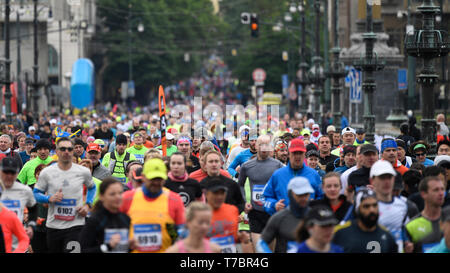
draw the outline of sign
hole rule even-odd
[[[161,147],[162,145],[163,156],[167,156],[167,151],[166,130],[166,116],[165,118],[166,110],[166,104],[164,90],[161,84],[159,87],[159,97],[158,101],[159,105],[160,128],[161,136]]]
[[[266,78],[266,73],[262,68],[258,68],[254,70],[252,74],[253,79],[256,85],[264,85],[264,82]]]
[[[129,81],[128,84],[128,96],[129,98],[133,98],[135,95],[135,86],[134,81]]]
[[[407,83],[407,69],[398,69],[398,90],[406,90],[408,86]]]
[[[350,102],[353,103],[361,103],[362,101],[362,75],[361,71],[357,70],[353,67],[350,67],[349,72],[347,76],[348,80],[346,79],[346,83],[348,81],[350,86]]]
[[[289,78],[287,74],[283,74],[282,77],[282,89],[287,89],[289,86]]]

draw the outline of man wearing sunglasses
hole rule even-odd
[[[428,149],[429,151],[429,146],[426,142],[422,141],[417,141],[411,145],[412,154],[414,155],[417,161],[427,167],[427,166],[431,166],[435,163],[433,161],[427,158],[426,157]]]
[[[47,231],[47,244],[50,253],[59,253],[75,251],[79,251],[78,237],[81,230],[85,223],[85,219],[92,205],[96,192],[96,186],[93,180],[89,169],[77,164],[72,164],[73,152],[73,144],[70,139],[63,137],[58,140],[56,144],[56,152],[58,156],[58,162],[44,169],[40,174],[39,179],[33,191],[36,200],[40,203],[48,204]],[[83,184],[87,189],[86,201],[83,201]]]

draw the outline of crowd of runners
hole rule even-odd
[[[354,128],[347,124],[339,128],[330,123],[321,126],[309,116],[298,114],[280,117],[278,130],[259,130],[254,121],[248,120],[221,139],[215,137],[215,128],[206,120],[194,121],[191,132],[186,132],[176,119],[168,119],[163,146],[159,114],[146,111],[121,113],[117,111],[106,113],[85,112],[44,115],[36,119],[25,116],[14,125],[4,123],[0,128],[0,252],[29,253],[108,253],[162,253],[293,253],[450,253],[450,148],[449,131],[443,115],[436,116],[438,134],[435,147],[424,141],[413,117],[399,127],[399,136],[383,138],[380,143],[368,143],[363,128]]]

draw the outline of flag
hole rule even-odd
[[[161,141],[163,156],[167,156],[167,151],[166,132],[166,116],[165,118],[166,111],[166,107],[164,91],[164,90],[161,84],[159,87],[159,109],[160,123]]]

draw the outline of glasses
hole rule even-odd
[[[415,156],[418,157],[425,156],[425,153],[416,153]]]
[[[60,147],[59,150],[63,152],[67,151],[72,152],[73,151],[73,147]]]

